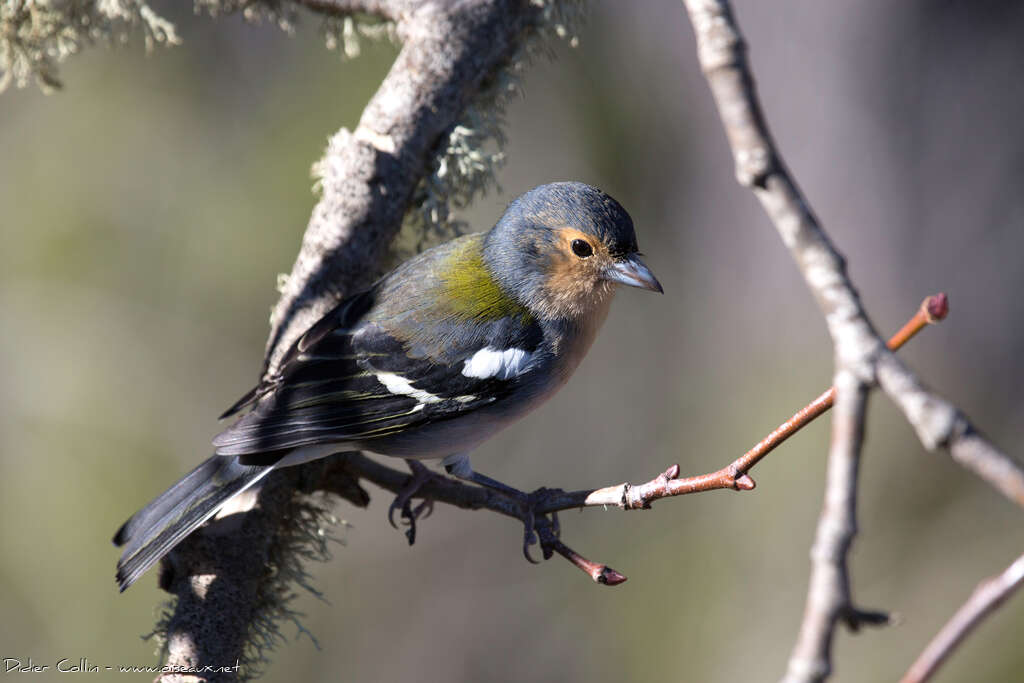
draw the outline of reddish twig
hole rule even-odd
[[[833,386],[795,414],[732,464],[740,472],[746,472],[781,443],[832,407],[835,400],[836,390]],[[949,309],[948,298],[945,293],[939,293],[925,298],[915,315],[887,341],[887,347],[893,351],[898,350],[927,325],[937,323],[945,318]]]
[[[363,506],[369,504],[369,497],[359,489],[360,495],[352,495],[353,488],[358,489],[358,481],[363,478],[397,494],[409,486],[411,475],[382,464],[358,452],[342,453],[327,460],[319,480],[311,489],[343,493],[347,499]],[[531,514],[524,507],[521,500],[496,490],[482,487],[440,475],[425,481],[417,491],[416,496],[466,509],[488,509],[526,523]],[[606,565],[589,560],[569,547],[558,538],[557,531],[551,520],[542,514],[534,514],[533,519],[534,529],[541,539],[545,560],[557,553],[601,585],[615,586],[626,581],[627,577]]]
[[[769,453],[791,436],[831,408],[835,399],[835,387],[831,387],[770,433],[756,445],[727,466],[715,472],[679,479],[679,465],[674,465],[647,483],[636,485],[627,483],[595,490],[556,495],[539,507],[539,511],[548,512],[582,506],[613,505],[626,509],[647,509],[652,502],[663,498],[719,489],[750,490],[757,486],[748,472]],[[943,320],[948,313],[948,298],[943,292],[925,298],[915,315],[886,343],[893,352],[900,348],[926,326]]]
[[[608,566],[590,561],[569,548],[557,538],[552,544],[553,550],[565,558],[578,568],[589,575],[596,583],[613,586],[626,582],[627,577]]]
[[[615,506],[625,509],[645,509],[659,499],[718,489],[751,490],[756,485],[746,472],[785,440],[831,407],[836,393],[833,387],[799,411],[735,461],[717,472],[679,479],[680,469],[676,464],[648,482],[635,485],[626,483],[599,489],[568,492],[557,490],[547,491],[534,508],[536,530],[542,540],[546,559],[556,552],[600,584],[614,586],[627,580],[624,575],[606,565],[589,560],[567,546],[558,538],[551,524],[543,515],[569,509],[591,506]],[[430,479],[417,490],[417,496],[468,509],[489,509],[525,522],[530,512],[523,509],[521,501],[497,491],[438,476]],[[410,476],[357,453],[351,453],[340,460],[341,481],[349,485],[353,478],[363,478],[397,494],[408,486]],[[927,325],[943,319],[948,311],[948,300],[942,293],[926,298],[917,312],[889,341],[889,348],[897,350]],[[331,467],[318,489],[335,490],[338,478]]]
[[[970,597],[933,639],[902,678],[900,683],[923,683],[929,680],[956,648],[978,625],[984,619],[1018,590],[1024,582],[1024,554],[1000,574],[982,581],[976,588]]]

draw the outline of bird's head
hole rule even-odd
[[[607,305],[616,283],[662,292],[661,285],[640,258],[631,217],[618,202],[598,189],[579,182],[559,182],[536,187],[513,201],[499,221],[486,237],[483,254],[485,262],[501,287],[541,317],[554,318],[579,317]]]

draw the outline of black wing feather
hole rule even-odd
[[[443,361],[422,354],[373,321],[350,325],[353,311],[344,304],[327,316],[329,323],[317,323],[291,350],[279,376],[252,391],[256,407],[213,440],[219,455],[243,455],[330,442],[366,440],[387,436],[431,422],[459,416],[505,397],[515,389],[520,378],[501,379],[468,377],[462,374],[465,361],[486,345],[499,349],[514,347],[533,352],[544,338],[538,326],[507,318],[477,325],[472,336],[463,335],[463,344],[454,340],[446,346]],[[428,392],[431,398],[392,392],[377,376],[383,373],[394,374],[418,392]]]
[[[231,417],[274,391],[291,372],[305,366],[299,359],[306,351],[317,345],[330,333],[347,329],[357,324],[359,320],[372,306],[375,296],[375,288],[344,300],[322,317],[300,336],[285,355],[280,363],[281,373],[264,380],[247,392],[222,414],[218,419]],[[324,373],[329,372],[330,368],[323,368]]]

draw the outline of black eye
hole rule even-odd
[[[582,239],[576,239],[571,243],[571,247],[574,254],[580,258],[587,258],[593,255],[593,248],[588,242]]]

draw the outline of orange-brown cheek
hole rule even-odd
[[[590,259],[582,260],[571,258],[559,259],[553,263],[548,276],[546,299],[549,314],[560,317],[576,317],[588,314],[607,300],[612,290],[609,283],[600,277],[601,267],[601,258],[596,256]]]
[[[554,262],[551,269],[548,282],[551,291],[562,295],[575,296],[583,295],[595,285],[595,279],[586,264],[582,262],[574,262],[567,258],[561,258]]]

